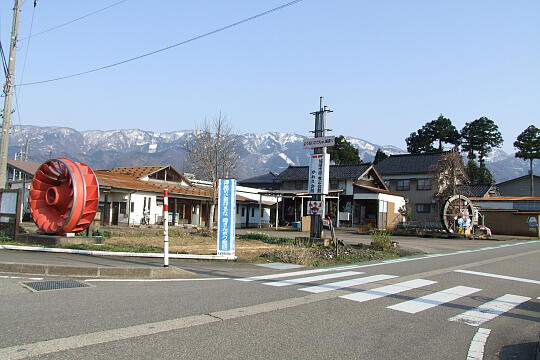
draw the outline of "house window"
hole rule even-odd
[[[264,209],[261,208],[260,211],[260,218],[263,218],[264,216]]]
[[[133,213],[134,211],[134,202],[131,202],[130,205],[130,212]]]
[[[242,207],[241,216],[244,217],[245,215],[245,207]]]
[[[338,189],[339,184],[338,180],[333,180],[331,181],[330,182],[330,189],[333,190]]]
[[[127,212],[127,203],[125,202],[121,202],[119,205],[119,213],[122,214],[126,214]]]
[[[254,217],[254,210],[256,209],[252,208],[251,211],[252,209],[251,213],[251,217]]]
[[[431,190],[431,183],[430,179],[418,179],[417,182],[417,190]]]
[[[396,185],[396,190],[399,191],[409,191],[410,189],[410,180],[406,179],[408,180],[397,180]]]
[[[236,209],[236,213],[238,216],[239,212],[239,208],[237,205]]]
[[[304,189],[303,185],[303,181],[295,181],[295,190],[302,190]]]
[[[431,204],[427,203],[428,204],[418,203],[420,204],[416,204],[416,212],[419,213],[430,213],[431,211]]]

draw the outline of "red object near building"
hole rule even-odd
[[[47,233],[62,235],[67,233],[84,231],[94,219],[99,203],[99,188],[98,181],[93,171],[85,163],[75,162],[66,158],[60,158],[47,161],[41,165],[34,176],[30,190],[29,201],[30,209],[34,221],[40,229]]]

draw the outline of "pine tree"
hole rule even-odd
[[[441,114],[437,119],[427,123],[424,127],[427,133],[431,136],[432,140],[438,142],[438,150],[442,152],[443,150],[443,143],[453,144],[455,146],[459,145],[460,141],[460,134],[452,123],[450,119],[446,118]]]
[[[439,151],[443,152],[443,143],[453,144],[455,146],[459,145],[460,141],[460,134],[452,124],[450,119],[446,118],[442,114],[436,119],[427,123],[415,132],[411,133],[409,137],[406,139],[407,147],[409,153],[425,153]],[[437,148],[433,147],[433,142],[437,142]]]
[[[431,134],[427,133],[423,127],[417,131],[410,134],[410,136],[406,139],[407,147],[407,151],[412,154],[425,153],[434,152],[435,148],[432,146],[433,140]]]
[[[373,163],[376,164],[389,157],[388,156],[384,151],[383,151],[379,148],[376,153]]]
[[[536,128],[534,125],[530,125],[519,135],[513,145],[519,150],[515,154],[516,157],[524,159],[529,159],[530,163],[530,186],[531,196],[534,196],[534,186],[533,163],[533,159],[540,159],[540,129]]]
[[[475,152],[478,153],[480,167],[485,167],[485,158],[491,151],[493,147],[499,147],[503,141],[502,136],[498,129],[498,126],[491,120],[486,117],[482,117],[478,119],[466,124],[461,131],[462,144],[462,151],[467,152],[467,157],[471,160],[476,158]]]
[[[338,136],[335,141],[335,145],[326,149],[330,155],[330,159],[337,165],[345,165],[360,164],[361,160],[359,156],[358,151],[351,143],[346,140],[344,136]]]

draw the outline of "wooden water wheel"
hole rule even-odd
[[[468,223],[471,227],[474,223],[475,217],[475,210],[471,201],[466,196],[460,195],[453,195],[444,204],[441,216],[442,216],[442,222],[446,230],[450,233],[458,233],[462,224]]]

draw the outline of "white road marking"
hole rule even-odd
[[[457,315],[448,319],[448,320],[462,323],[473,326],[479,326],[485,322],[489,321],[523,303],[531,299],[528,297],[509,294],[505,294],[505,295],[483,304],[473,309]]]
[[[491,330],[483,328],[479,328],[477,332],[474,336],[471,342],[468,352],[467,356],[467,360],[483,360],[484,348]]]
[[[269,282],[263,284],[265,285],[279,287],[299,284],[308,283],[321,280],[344,277],[362,274],[362,272],[358,272],[348,271],[349,272],[344,272],[328,274],[321,275],[309,277],[301,278],[286,280],[275,282]]]
[[[436,283],[436,281],[427,280],[421,279],[416,279],[399,283],[392,285],[385,286],[357,293],[340,296],[342,298],[359,302],[363,302],[387,296],[410,290],[421,287],[429,285]]]
[[[235,279],[238,281],[251,281],[266,280],[300,275],[314,273],[318,273],[332,271],[350,270],[384,265],[388,264],[413,261],[449,256],[464,254],[509,247],[523,245],[528,245],[540,242],[540,240],[528,240],[530,241],[507,244],[467,250],[463,250],[452,252],[433,254],[416,257],[410,257],[388,260],[375,263],[360,265],[351,265],[338,267],[319,269],[301,271],[295,272],[265,275],[245,278]]]
[[[501,275],[482,272],[471,271],[467,270],[453,270],[456,272],[475,275],[483,276],[487,277],[498,278],[508,280],[523,282],[528,283],[536,284],[540,285],[540,281],[536,280],[529,279],[516,277]]]
[[[377,275],[360,278],[350,280],[346,280],[327,284],[309,287],[299,289],[299,290],[314,293],[319,293],[328,291],[337,290],[343,288],[350,287],[358,285],[381,281],[398,277],[394,275],[383,275]]]
[[[90,282],[175,282],[196,281],[200,281],[223,280],[229,280],[230,278],[221,277],[223,278],[205,278],[183,279],[101,279],[103,278],[97,279],[87,279],[83,281]]]
[[[480,291],[481,289],[462,286],[458,286],[441,291],[411,300],[396,304],[388,307],[390,309],[414,314],[440,305],[474,293]]]
[[[41,277],[31,277],[27,279],[31,280],[35,280],[40,281],[38,280],[43,280],[43,278]]]
[[[344,268],[342,267],[338,268],[328,268],[308,270],[298,271],[286,273],[272,274],[245,278],[235,279],[241,281],[252,281],[267,280],[288,277],[305,275],[309,274],[327,272],[337,270],[341,270]],[[346,268],[351,268],[350,266]]]
[[[302,265],[291,264],[287,263],[276,262],[272,263],[258,264],[253,264],[257,266],[270,268],[278,270],[284,270],[305,267]]]

